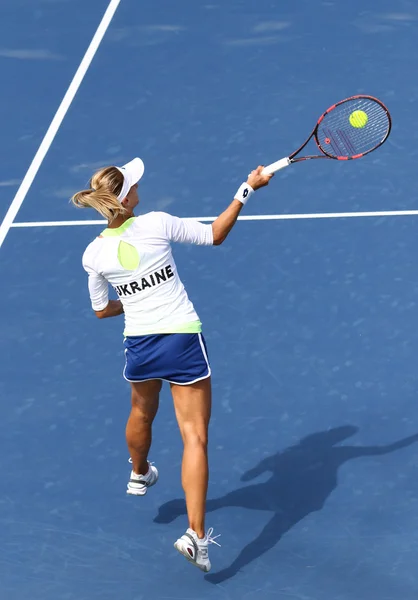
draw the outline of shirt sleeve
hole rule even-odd
[[[159,213],[166,238],[172,242],[187,243],[199,245],[213,245],[213,233],[212,226],[204,224],[194,219],[184,219],[161,212]]]
[[[105,309],[109,302],[108,291],[108,283],[106,279],[92,268],[88,263],[86,256],[84,254],[82,263],[84,268],[88,275],[88,288],[92,306],[94,311],[100,311]]]

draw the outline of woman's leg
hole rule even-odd
[[[206,497],[208,485],[208,459],[207,455],[208,429],[211,412],[211,379],[209,377],[196,383],[188,385],[182,385],[171,384],[171,388],[176,415],[184,446],[182,469],[182,483],[185,494],[189,525],[199,538],[205,538],[205,515]]]
[[[139,382],[131,383],[132,392],[131,401],[132,405],[131,412],[126,427],[126,438],[127,444],[132,461],[132,471],[136,474],[145,475],[148,471],[148,455],[152,440],[152,424],[158,410],[159,402],[159,394],[163,383],[159,380],[151,380],[144,382]]]

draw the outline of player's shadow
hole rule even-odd
[[[309,435],[303,439],[296,445],[263,460],[256,466],[242,475],[241,481],[248,482],[267,472],[272,474],[267,481],[241,487],[219,498],[211,499],[207,501],[207,512],[229,507],[234,507],[268,511],[274,514],[256,538],[243,548],[230,566],[218,572],[207,575],[206,579],[213,583],[220,583],[234,576],[240,570],[276,545],[282,536],[296,524],[309,514],[322,509],[326,501],[337,485],[338,468],[351,459],[387,454],[408,446],[418,441],[418,433],[387,446],[336,446],[341,442],[357,432],[358,428],[351,426],[343,426],[334,429]],[[154,521],[158,523],[168,523],[186,512],[184,500],[172,500],[161,506]]]

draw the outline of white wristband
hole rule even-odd
[[[246,183],[242,183],[234,197],[234,199],[238,200],[239,201],[244,205],[245,205],[249,197],[254,193],[254,189],[248,184]]]

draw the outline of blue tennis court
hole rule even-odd
[[[418,7],[411,1],[366,0],[283,3],[273,0],[232,0],[228,3],[121,0],[85,75],[7,230],[1,251],[2,298],[0,460],[0,598],[6,600],[228,600],[417,600],[418,478],[417,366],[418,342],[417,213],[396,217],[390,211],[416,211],[417,132],[416,128]],[[249,170],[283,157],[301,144],[322,112],[337,100],[359,93],[373,94],[389,105],[395,127],[386,145],[358,162],[313,161],[288,168],[251,199],[226,243],[218,248],[175,246],[178,270],[202,320],[213,371],[214,403],[210,435],[211,471],[207,525],[214,528],[222,547],[211,547],[212,571],[206,576],[189,565],[172,547],[186,523],[180,480],[181,441],[168,388],[164,388],[151,457],[160,470],[160,483],[143,498],[125,496],[130,467],[123,433],[129,409],[129,386],[123,379],[122,320],[97,320],[91,309],[80,255],[103,226],[92,211],[77,211],[68,201],[97,167],[143,157],[147,170],[140,186],[140,212],[163,210],[179,216],[207,220],[223,211]],[[2,7],[0,65],[4,90],[0,100],[3,152],[0,168],[0,223],[17,196],[32,161],[109,4],[108,0],[4,0]],[[338,216],[346,212],[385,213],[351,218]]]

